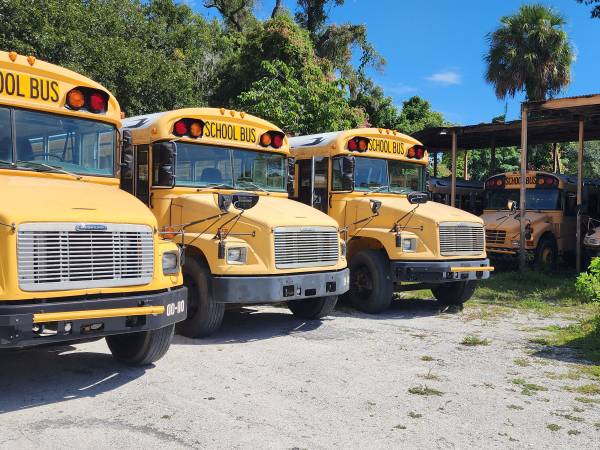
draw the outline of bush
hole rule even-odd
[[[582,300],[588,302],[596,302],[600,301],[600,257],[596,257],[591,262],[587,273],[580,274],[577,279],[575,285],[577,293]]]

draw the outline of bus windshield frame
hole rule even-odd
[[[562,210],[562,190],[558,188],[540,189],[527,188],[526,191],[526,210],[531,211],[557,211]],[[520,201],[520,190],[516,189],[486,189],[484,201],[485,205],[484,209],[491,210],[508,210],[508,201],[515,201],[518,209]],[[493,206],[489,204],[493,195]]]
[[[281,153],[210,144],[193,143],[177,141],[176,176],[175,186],[182,187],[222,189],[231,189],[253,191],[263,191],[277,193],[287,193],[288,161],[289,157]]]
[[[426,170],[425,165],[393,159],[366,157],[355,157],[354,180],[354,191],[367,193],[372,192],[379,192],[397,194],[407,194],[411,192],[426,192]],[[341,174],[336,172],[335,156],[333,159],[332,182],[332,191],[344,191]]]
[[[0,128],[0,168],[44,172],[65,172],[83,176],[115,178],[118,146],[118,131],[115,125],[102,121],[35,110],[16,108],[0,105]]]

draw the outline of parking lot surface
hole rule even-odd
[[[68,346],[0,354],[0,448],[224,448],[462,448],[597,448],[600,435],[600,396],[580,393],[591,382],[574,370],[575,357],[569,349],[547,349],[530,341],[544,326],[567,323],[567,319],[514,312],[495,314],[493,309],[472,305],[459,314],[440,314],[432,300],[398,300],[388,312],[373,317],[343,308],[331,318],[320,322],[303,322],[292,317],[286,308],[253,307],[227,313],[223,328],[210,339],[192,340],[177,336],[167,356],[149,368],[129,368],[112,360],[104,341]]]

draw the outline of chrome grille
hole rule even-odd
[[[485,231],[486,239],[486,243],[489,244],[504,244],[504,243],[506,239],[506,231],[504,230],[487,230]]]
[[[465,222],[456,223],[452,222],[441,223],[439,228],[440,246],[441,255],[446,256],[457,256],[478,255],[484,251],[485,244],[484,229],[481,224]]]
[[[275,260],[276,268],[295,268],[325,266],[331,266],[337,264],[339,257],[339,239],[337,230],[332,227],[279,227],[274,230],[275,248]]]
[[[27,291],[65,290],[147,284],[152,280],[154,259],[153,231],[150,227],[143,225],[121,224],[34,223],[33,223],[19,225],[17,241],[18,273],[20,289]]]

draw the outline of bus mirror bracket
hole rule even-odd
[[[167,188],[175,188],[176,178],[175,172],[177,156],[177,145],[173,140],[168,142],[162,142],[155,144],[154,151],[154,157],[157,162],[157,169],[158,176],[155,185]]]
[[[120,178],[132,178],[134,163],[134,149],[132,137],[130,130],[125,129],[122,133],[122,149],[121,161],[120,165],[122,177]]]
[[[295,193],[294,187],[295,171],[296,159],[292,157],[287,159],[287,191],[290,197],[293,197]]]

